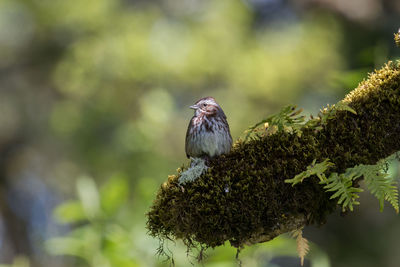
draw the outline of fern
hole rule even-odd
[[[326,170],[334,165],[333,163],[328,160],[330,159],[325,159],[323,162],[315,164],[316,160],[315,158],[311,165],[308,166],[306,171],[304,171],[297,175],[292,179],[287,179],[286,178],[285,183],[292,183],[292,187],[293,186],[299,183],[303,182],[304,179],[309,177],[313,175],[315,175],[319,178],[321,182],[326,181],[327,179],[325,175]]]
[[[328,106],[319,112],[318,117],[311,117],[311,119],[306,122],[304,115],[298,115],[304,110],[300,109],[296,110],[297,107],[294,105],[290,105],[283,108],[279,113],[272,115],[252,126],[246,131],[247,134],[245,138],[245,142],[249,138],[252,133],[262,132],[262,134],[268,135],[276,132],[285,131],[295,133],[301,136],[303,128],[312,128],[317,130],[321,128],[321,124],[324,124],[327,120],[335,115],[337,111],[345,110],[356,114],[356,111],[351,108],[344,102],[341,101],[334,105]]]
[[[347,208],[353,211],[353,206],[360,204],[357,200],[359,197],[357,193],[362,192],[362,189],[353,187],[353,181],[363,175],[358,170],[358,168],[355,172],[352,168],[346,170],[346,172],[342,174],[335,173],[331,173],[327,179],[325,173],[329,168],[335,165],[326,158],[322,163],[315,164],[316,160],[313,161],[311,165],[308,166],[306,170],[295,176],[294,178],[285,180],[286,183],[292,183],[292,186],[302,182],[306,178],[315,175],[320,179],[320,184],[326,185],[323,187],[328,192],[334,192],[330,199],[338,198],[338,204],[342,206],[342,210],[345,211]]]
[[[368,190],[378,199],[380,206],[380,210],[383,211],[385,199],[391,204],[397,213],[399,213],[399,204],[397,182],[387,174],[388,165],[391,160],[399,160],[398,152],[397,152],[387,158],[380,161],[374,165],[363,165],[361,164],[351,168],[346,169],[344,173],[340,174],[336,173],[331,173],[327,179],[326,176],[326,171],[335,165],[327,159],[320,163],[315,164],[316,160],[313,161],[311,165],[307,167],[307,169],[294,177],[295,178],[285,180],[286,183],[292,183],[292,186],[302,182],[306,178],[315,175],[319,178],[320,184],[324,185],[324,189],[328,192],[333,192],[331,199],[339,198],[338,199],[337,203],[342,206],[343,212],[347,209],[353,211],[353,205],[360,205],[357,200],[359,197],[358,193],[362,192],[364,190],[353,186],[355,180],[363,178]]]
[[[330,167],[335,165],[326,158],[322,163],[315,164],[316,160],[313,161],[312,164],[307,167],[307,170],[297,175],[292,179],[285,180],[286,183],[292,183],[292,186],[302,182],[306,178],[315,175],[320,179],[320,184],[326,185],[323,187],[328,192],[334,192],[330,199],[338,198],[338,204],[342,206],[342,210],[345,211],[347,208],[353,211],[353,206],[360,204],[357,200],[359,197],[357,193],[362,192],[362,189],[353,187],[353,181],[358,178],[362,175],[357,171],[353,171],[353,169],[347,169],[345,173],[339,175],[338,173],[332,173],[327,179],[325,173]]]
[[[398,214],[399,212],[398,192],[397,185],[397,181],[393,180],[386,171],[387,171],[387,167],[388,161],[393,160],[397,155],[396,153],[388,158],[379,162],[375,165],[359,165],[353,168],[353,172],[357,173],[364,178],[365,183],[369,191],[378,199],[380,206],[380,211],[383,211],[384,205],[385,200],[389,202],[393,207]]]
[[[303,182],[303,180],[313,175],[317,176],[327,192],[333,192],[331,199],[338,198],[338,204],[342,206],[343,212],[347,209],[353,210],[353,206],[360,204],[357,200],[362,189],[353,187],[353,182],[359,178],[364,178],[368,190],[378,199],[381,212],[383,209],[385,200],[389,202],[399,214],[399,208],[397,182],[390,178],[384,170],[389,160],[398,159],[397,153],[379,162],[375,165],[358,165],[352,168],[347,168],[344,174],[331,173],[328,179],[325,174],[328,169],[335,165],[327,159],[317,164],[315,159],[307,169],[291,179],[286,179],[285,182],[294,185]],[[302,109],[296,110],[296,106],[290,105],[284,108],[278,113],[267,118],[248,128],[245,140],[249,138],[251,134],[261,132],[261,135],[265,135],[272,134],[276,132],[285,131],[295,133],[301,136],[303,128],[310,128],[318,130],[332,117],[339,111],[347,111],[357,115],[356,111],[349,106],[344,102],[341,101],[334,105],[328,106],[321,111],[316,118],[311,117],[311,119],[305,122],[305,116],[301,115]]]
[[[292,231],[291,236],[294,238],[296,238],[296,247],[300,260],[301,266],[303,266],[304,262],[304,257],[308,254],[309,250],[309,246],[308,241],[307,239],[303,237],[303,233],[302,228],[299,229],[294,231]]]
[[[316,118],[311,117],[311,119],[305,123],[304,127],[319,129],[321,128],[321,124],[325,124],[326,123],[328,119],[332,118],[337,112],[338,111],[346,111],[350,112],[354,114],[357,114],[355,110],[342,101],[340,101],[334,105],[329,105],[325,108],[321,110]]]
[[[326,181],[321,181],[320,184],[327,184],[323,187],[328,192],[336,192],[329,199],[339,198],[337,203],[342,206],[342,211],[345,211],[347,208],[353,211],[353,205],[359,205],[359,202],[356,200],[360,197],[357,193],[364,191],[362,189],[353,187],[353,181],[359,177],[356,173],[348,172],[347,171],[343,174],[338,175],[337,173],[332,173]]]
[[[364,177],[365,182],[369,191],[378,199],[380,206],[380,211],[383,211],[384,205],[384,200],[387,200],[393,207],[397,213],[399,213],[398,194],[396,182],[388,178],[388,174],[380,171],[373,174]]]
[[[246,131],[247,133],[245,140],[249,138],[252,133],[262,130],[263,131],[268,130],[273,133],[274,129],[279,132],[281,131],[285,131],[298,132],[303,125],[303,123],[305,120],[305,116],[298,116],[302,111],[302,109],[296,110],[296,105],[290,105],[283,108],[279,113],[272,115],[265,119],[252,126]],[[259,129],[262,124],[263,128]]]

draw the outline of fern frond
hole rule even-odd
[[[387,173],[383,171],[383,165],[382,164],[378,165],[358,165],[364,177],[365,182],[368,189],[378,200],[380,205],[380,211],[383,211],[384,205],[385,200],[389,202],[393,207],[398,214],[399,212],[398,191],[397,186],[397,182],[392,179]]]
[[[249,138],[251,134],[261,131],[265,134],[269,134],[268,133],[267,129],[273,129],[269,131],[273,133],[283,131],[294,132],[300,136],[304,127],[308,128],[321,129],[321,123],[325,123],[327,120],[335,115],[337,111],[345,110],[350,112],[356,114],[356,111],[347,104],[341,101],[334,105],[328,106],[322,110],[320,110],[319,116],[315,118],[311,117],[312,118],[305,123],[305,115],[298,115],[304,110],[300,109],[296,110],[297,106],[293,105],[289,105],[283,108],[279,113],[272,115],[252,126],[244,132],[246,133],[245,142]],[[263,127],[261,128],[261,124]]]
[[[337,111],[346,111],[350,112],[354,114],[357,114],[357,112],[349,106],[349,105],[342,101],[340,101],[334,105],[334,109]]]
[[[329,106],[329,104],[327,107],[320,111],[320,116],[322,123],[326,123],[326,121],[330,118],[334,117],[334,116],[337,112],[338,111],[348,111],[354,114],[357,114],[355,110],[353,109],[347,104],[342,101],[340,101],[334,105]]]
[[[353,180],[359,177],[356,173],[350,173],[346,172],[346,173],[338,175],[337,173],[332,173],[327,180],[319,183],[325,184],[324,189],[329,192],[336,192],[329,199],[339,198],[337,203],[342,206],[342,210],[345,211],[347,208],[353,211],[353,205],[359,205],[359,202],[356,200],[360,197],[357,193],[364,191],[362,189],[353,187]]]
[[[337,203],[342,206],[343,212],[347,209],[353,210],[353,206],[360,203],[356,200],[359,198],[358,193],[362,192],[363,190],[359,188],[353,187],[353,182],[359,178],[364,178],[366,184],[368,189],[379,201],[381,212],[383,209],[385,200],[391,204],[397,213],[399,213],[399,204],[397,182],[392,179],[386,172],[387,171],[389,162],[398,158],[398,154],[394,152],[394,154],[380,161],[374,165],[363,165],[361,164],[347,169],[343,174],[333,173],[326,179],[325,171],[335,165],[327,159],[320,163],[316,164],[316,160],[313,161],[311,165],[308,166],[306,170],[295,176],[294,178],[285,180],[286,183],[292,183],[292,186],[302,182],[306,178],[315,175],[320,179],[320,184],[326,185],[323,188],[328,192],[334,192],[330,199],[338,198]]]
[[[302,228],[292,232],[291,234],[293,238],[296,238],[297,250],[301,262],[301,266],[303,266],[304,262],[304,258],[307,254],[309,251],[309,247],[308,240],[302,236],[303,233]]]
[[[355,110],[350,107],[349,105],[342,101],[339,101],[339,102],[333,105],[328,105],[324,108],[319,111],[318,117],[314,118],[312,118],[305,123],[303,127],[310,128],[321,129],[320,125],[326,123],[328,119],[334,117],[334,116],[337,112],[338,111],[346,111],[350,112],[354,114],[357,114]]]
[[[272,115],[265,119],[252,126],[246,131],[247,135],[246,134],[245,141],[249,138],[252,133],[256,132],[261,125],[265,126],[261,130],[265,131],[267,127],[268,128],[272,128],[276,127],[278,132],[283,131],[298,132],[303,125],[305,120],[305,116],[299,115],[302,111],[302,109],[295,110],[298,108],[294,105],[290,105],[283,108],[279,113]]]
[[[392,184],[385,193],[385,200],[389,202],[395,210],[398,215],[399,213],[399,205],[398,194],[397,183],[395,183],[395,185]],[[382,209],[383,211],[383,206]]]
[[[295,176],[294,178],[285,180],[285,183],[292,183],[292,187],[298,183],[302,183],[304,179],[309,177],[313,175],[315,175],[319,178],[321,182],[326,181],[327,179],[324,173],[325,173],[326,170],[334,165],[333,163],[328,160],[330,159],[325,159],[323,162],[315,164],[316,160],[315,158],[312,163],[308,166],[306,170]]]

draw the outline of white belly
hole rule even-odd
[[[216,130],[218,131],[203,131],[203,133],[198,136],[197,149],[200,153],[198,154],[206,154],[210,156],[211,157],[222,154],[227,153],[230,151],[231,143],[230,138],[225,131],[220,131]]]

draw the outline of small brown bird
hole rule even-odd
[[[230,151],[232,144],[232,139],[228,123],[225,115],[222,109],[218,104],[213,97],[206,97],[199,100],[193,105],[189,107],[195,110],[195,114],[190,121],[187,131],[186,136],[185,148],[187,157],[200,158],[208,159],[219,155],[227,153]]]

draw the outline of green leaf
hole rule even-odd
[[[353,205],[359,205],[359,202],[355,199],[360,198],[358,194],[364,190],[360,188],[356,188],[352,186],[355,179],[360,176],[355,173],[346,171],[345,173],[339,175],[336,173],[332,173],[326,181],[321,181],[320,184],[327,184],[323,187],[328,192],[336,192],[329,198],[332,199],[338,198],[338,204],[342,206],[342,210],[344,211],[347,209],[353,211]]]
[[[307,122],[306,125],[310,127],[316,127],[319,123],[324,124],[338,112],[336,111],[348,111],[354,114],[357,114],[355,110],[353,109],[347,104],[342,101],[341,101],[333,105],[329,105],[325,108],[321,110],[320,109],[319,118],[314,119]]]
[[[348,111],[354,114],[356,114],[358,113],[347,104],[342,101],[339,101],[338,103],[334,105],[334,108],[337,110],[341,110]]]
[[[294,177],[294,178],[285,180],[285,183],[292,183],[292,187],[293,186],[299,183],[303,182],[304,179],[309,177],[313,175],[315,175],[319,178],[321,182],[326,180],[325,173],[327,169],[334,166],[334,164],[327,159],[326,158],[323,162],[315,164],[316,160],[314,158],[314,161],[310,164],[312,165],[307,166],[307,169]]]
[[[376,165],[360,165],[361,170],[364,176],[364,179],[368,189],[378,200],[380,205],[380,211],[383,211],[384,205],[384,200],[388,201],[393,207],[397,213],[399,213],[398,192],[397,186],[397,182],[391,179],[391,178],[387,173],[383,172],[383,167],[384,169],[383,163]]]
[[[294,105],[289,105],[281,109],[279,113],[270,116],[256,124],[250,127],[246,132],[247,134],[244,141],[247,141],[251,135],[251,134],[255,133],[260,132],[264,134],[268,134],[268,129],[277,129],[277,132],[286,131],[291,133],[295,133],[299,136],[301,136],[303,128],[312,128],[317,130],[321,130],[321,124],[326,123],[327,120],[331,118],[339,111],[348,111],[354,114],[357,114],[355,110],[353,109],[347,104],[341,101],[334,105],[328,106],[320,111],[319,115],[315,118],[311,117],[312,118],[305,123],[305,116],[299,115],[302,111],[302,109],[295,110],[298,108]]]
[[[385,200],[391,204],[397,213],[399,213],[399,206],[397,182],[392,179],[385,171],[387,168],[388,162],[397,159],[397,153],[394,154],[380,161],[374,165],[357,165],[351,168],[346,169],[344,173],[340,174],[336,173],[331,173],[328,179],[324,174],[328,168],[335,165],[327,159],[320,163],[315,164],[316,160],[313,161],[311,165],[307,167],[307,170],[297,175],[292,179],[285,180],[286,183],[292,183],[292,186],[303,181],[306,178],[315,175],[320,179],[320,184],[324,184],[324,189],[328,192],[333,192],[331,199],[338,199],[337,203],[342,206],[343,212],[347,209],[353,211],[353,205],[360,205],[357,200],[359,197],[358,193],[362,192],[364,189],[353,187],[353,183],[355,180],[363,177],[368,189],[379,201],[381,212],[383,209]],[[338,110],[347,110],[352,109],[343,104],[339,104]],[[328,109],[332,110],[332,107]]]
[[[69,237],[56,237],[58,238],[53,238],[49,240],[45,243],[45,247],[48,252],[54,255],[68,255],[80,257],[84,258],[84,249],[83,251],[84,246],[85,246],[83,241],[77,238]]]
[[[83,176],[77,179],[77,189],[80,200],[82,204],[83,209],[88,219],[94,219],[100,215],[100,203],[98,190],[96,185],[93,179],[89,177],[85,176]]]
[[[86,215],[80,202],[78,201],[67,201],[57,207],[54,212],[54,215],[57,220],[62,223],[76,223],[87,219]]]
[[[10,264],[0,264],[0,267],[27,267],[31,266],[30,261],[28,257],[24,255],[17,255],[19,256],[15,256],[12,263]]]
[[[289,105],[283,108],[282,108],[280,112],[276,114],[270,116],[256,124],[252,126],[247,130],[247,134],[245,138],[245,142],[249,138],[252,133],[262,130],[265,134],[267,128],[272,129],[276,127],[278,132],[282,131],[295,132],[299,132],[305,120],[305,115],[298,116],[302,111],[302,109],[296,110],[297,107],[294,105]],[[258,129],[260,125],[264,125],[262,129]]]
[[[102,186],[100,195],[101,197],[101,205],[104,211],[109,214],[115,213],[120,206],[127,201],[129,194],[129,184],[127,179],[124,175],[118,174],[113,176]]]

